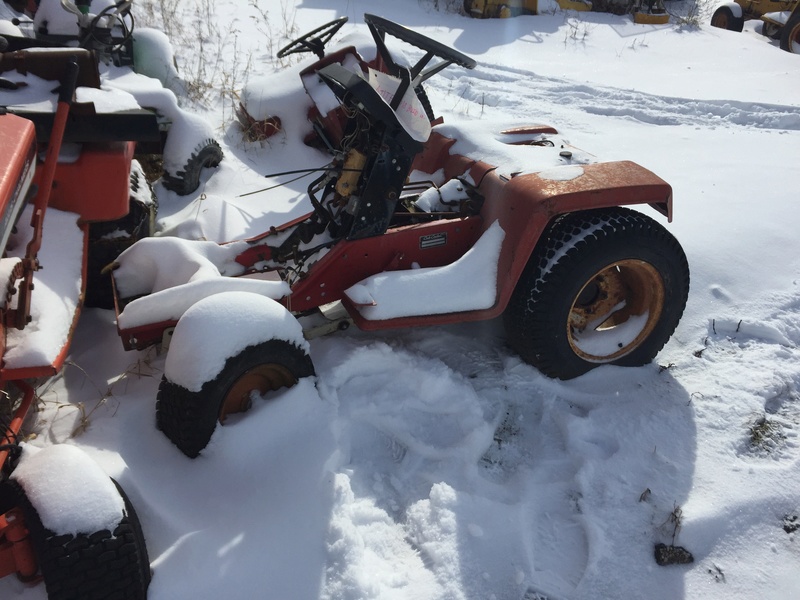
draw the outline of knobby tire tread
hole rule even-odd
[[[657,268],[664,282],[665,296],[663,312],[653,332],[633,351],[609,363],[624,366],[639,366],[650,362],[662,348],[674,331],[684,310],[689,288],[689,269],[685,255],[677,240],[662,226],[648,217],[626,208],[617,207],[570,214],[558,218],[540,240],[518,282],[504,314],[504,323],[509,345],[526,361],[550,377],[569,379],[584,373],[601,364],[585,361],[571,350],[567,337],[566,318],[572,301],[576,278],[582,278],[581,286],[603,265],[627,258],[647,260]]]
[[[10,481],[6,484],[15,491],[17,504],[22,509],[37,557],[49,600],[146,600],[150,578],[149,560],[140,523],[131,503],[118,484],[114,482],[124,501],[126,513],[114,531],[104,530],[86,534],[57,534],[45,528],[35,508],[28,499],[23,488],[15,481]]]
[[[219,143],[212,139],[207,139],[197,147],[181,170],[174,174],[165,172],[162,179],[164,187],[182,196],[193,193],[199,187],[202,168],[213,168],[219,165],[223,158],[223,153]]]

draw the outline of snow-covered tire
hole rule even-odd
[[[135,159],[131,165],[129,211],[127,215],[115,221],[93,223],[89,224],[89,251],[87,259],[87,285],[85,303],[87,307],[113,308],[113,295],[110,275],[103,272],[104,268],[115,260],[126,249],[138,240],[152,236],[154,232],[158,205],[157,200],[140,164]]]
[[[795,11],[781,30],[780,45],[781,49],[788,52],[800,54],[800,12]]]
[[[212,168],[218,166],[223,158],[223,153],[221,148],[215,140],[209,139],[198,145],[184,166],[174,174],[168,172],[163,175],[162,182],[166,188],[180,195],[187,195],[192,193],[199,187],[202,168]]]
[[[637,366],[650,362],[674,332],[686,304],[689,286],[689,271],[685,254],[676,239],[663,227],[645,215],[623,208],[609,208],[569,214],[556,220],[539,242],[517,284],[504,314],[508,343],[522,358],[549,376],[564,379],[574,378],[602,364]]]
[[[123,600],[145,600],[151,577],[148,557],[140,522],[127,496],[115,480],[116,489],[124,501],[125,515],[113,532],[106,529],[88,534],[70,534],[58,535],[44,527],[37,511],[18,482],[10,481],[6,485],[16,494],[16,505],[22,509],[33,547],[37,557],[49,600],[101,600],[113,598]]]
[[[744,20],[742,16],[737,17],[734,13],[732,8],[728,6],[719,6],[712,15],[710,23],[714,27],[742,33],[743,29]]]
[[[163,377],[159,387],[157,405],[157,427],[187,456],[194,458],[206,447],[218,423],[223,423],[228,414],[246,411],[249,407],[253,390],[263,394],[270,391],[293,386],[300,378],[315,375],[313,364],[306,351],[287,341],[274,339],[247,347],[238,354],[228,359],[223,369],[214,379],[203,384],[199,392],[193,392]]]

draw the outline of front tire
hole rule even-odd
[[[213,168],[218,166],[223,158],[223,153],[219,144],[214,139],[209,139],[198,145],[181,170],[174,174],[166,172],[161,179],[164,187],[182,196],[193,193],[199,187],[202,168]]]
[[[539,243],[520,278],[504,314],[508,343],[522,358],[550,377],[571,379],[603,364],[639,366],[651,361],[673,333],[684,310],[689,290],[689,272],[685,254],[673,236],[649,217],[624,208],[610,208],[574,213],[558,218]]]
[[[40,567],[49,600],[101,600],[109,598],[124,600],[145,600],[151,576],[148,556],[140,523],[127,496],[117,482],[113,482],[125,505],[125,515],[114,531],[104,530],[86,534],[80,533],[76,535],[67,534],[59,535],[45,528],[36,509],[31,503],[21,485],[13,481],[6,484],[16,493],[16,504],[22,509]]]
[[[157,426],[187,456],[194,459],[206,447],[218,423],[223,424],[228,414],[249,410],[251,396],[254,391],[262,395],[266,392],[292,386],[301,378],[314,375],[313,363],[307,353],[288,341],[275,339],[247,347],[237,355],[228,359],[223,369],[214,379],[203,384],[199,392],[193,392],[163,377],[159,388],[157,406]]]
[[[726,6],[721,6],[715,10],[712,16],[710,24],[715,27],[737,32],[743,32],[744,17],[736,17],[730,7]]]
[[[800,12],[795,11],[795,12],[790,18],[781,30],[780,46],[782,50],[792,53],[800,54]]]

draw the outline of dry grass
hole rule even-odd
[[[185,3],[180,0],[142,0],[134,6],[138,26],[158,29],[166,33],[174,49],[176,66],[185,88],[185,97],[179,98],[180,103],[191,103],[203,108],[220,100],[225,108],[236,100],[254,63],[252,53],[242,49],[239,31],[233,23],[226,29],[220,27],[220,20],[216,17],[214,0],[204,0],[192,3]],[[257,7],[262,0],[251,0],[250,7]],[[232,119],[232,112],[226,116]]]

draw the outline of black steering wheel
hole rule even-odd
[[[119,0],[119,1],[106,7],[98,13],[80,34],[79,46],[89,49],[96,49],[98,45],[103,48],[113,46],[120,47],[127,42],[133,32],[133,26],[128,27],[124,20],[127,15],[133,21],[133,16],[130,11],[132,3],[128,0]],[[109,18],[111,22],[118,21],[122,28],[124,35],[123,39],[118,41],[112,41],[110,37],[110,33],[101,33],[100,23],[104,17]]]
[[[312,52],[321,60],[324,56],[324,47],[330,40],[348,20],[347,16],[339,18],[309,32],[301,37],[294,40],[277,52],[277,58],[283,58],[291,54]]]
[[[474,68],[477,64],[474,59],[454,49],[403,26],[378,16],[365,13],[364,18],[372,34],[382,58],[395,76],[399,68],[392,58],[384,42],[385,33],[395,37],[422,50],[426,53],[410,70],[412,80],[411,85],[415,87],[451,64],[456,64],[468,69]],[[424,70],[433,57],[442,58],[441,62],[428,69]]]

